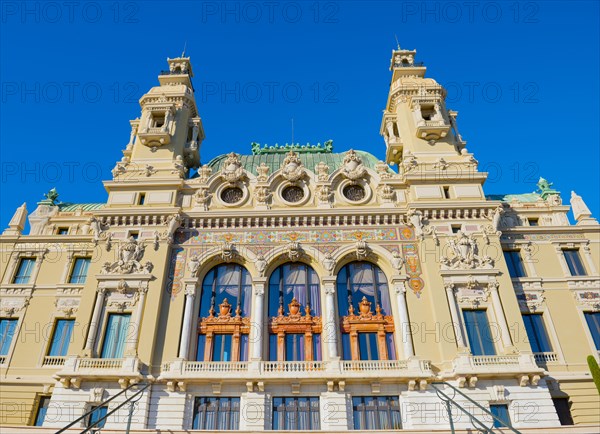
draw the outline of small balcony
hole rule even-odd
[[[167,128],[161,127],[151,127],[145,129],[138,133],[140,140],[143,145],[149,145],[157,142],[161,145],[169,144],[171,136]]]
[[[527,375],[538,376],[543,373],[543,369],[538,366],[533,354],[484,355],[478,356],[464,354],[454,359],[453,363],[455,375],[464,376],[478,376],[482,377],[491,376],[514,376]]]
[[[66,387],[73,386],[77,388],[82,380],[102,380],[117,379],[122,387],[126,387],[131,382],[135,382],[141,378],[140,368],[141,364],[137,357],[115,358],[91,358],[72,356],[63,358],[63,369],[56,373],[55,377]],[[59,363],[59,358],[52,358],[58,360],[50,360],[48,362]],[[47,356],[44,360],[44,365],[46,362]]]
[[[446,137],[450,129],[450,125],[443,120],[426,120],[422,119],[417,122],[417,137],[426,140],[437,140]]]
[[[537,352],[539,353],[534,353],[534,357],[537,364],[540,365],[544,365],[544,366],[550,363],[557,363],[558,361],[558,357],[556,353],[554,352]]]

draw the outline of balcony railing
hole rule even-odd
[[[493,356],[472,356],[472,362],[474,366],[479,367],[483,366],[512,365],[519,365],[519,355],[495,355]]]
[[[539,353],[534,353],[535,362],[543,364],[549,363],[558,362],[558,358],[556,353],[554,352],[537,352]]]
[[[262,362],[261,367],[263,372],[274,372],[278,373],[287,372],[304,372],[321,371],[325,369],[325,362],[321,361],[270,361],[266,362]]]
[[[342,371],[366,371],[397,370],[401,370],[408,369],[408,364],[406,360],[362,360],[358,361],[342,361]]]
[[[43,362],[43,366],[46,367],[62,367],[65,363],[66,357],[62,356],[45,356]]]
[[[408,378],[427,378],[431,376],[431,362],[414,358],[409,360],[349,361],[279,361],[223,362],[175,360],[171,362],[166,362],[161,365],[161,378],[191,379],[216,378],[227,379],[270,378],[328,378],[339,376],[358,378],[375,376],[379,377]]]
[[[123,363],[123,359],[118,359],[88,358],[78,359],[78,362],[75,366],[80,369],[121,369]]]

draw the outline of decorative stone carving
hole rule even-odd
[[[78,309],[80,304],[79,299],[75,298],[64,298],[62,297],[55,300],[55,304],[56,310],[60,311],[64,316],[68,318],[72,316]]]
[[[299,242],[295,241],[290,241],[286,247],[286,252],[289,258],[292,262],[294,262],[300,259],[302,255],[303,252]]]
[[[167,217],[167,228],[166,237],[168,244],[172,244],[174,240],[174,234],[176,230],[180,227],[181,223],[181,216],[178,214],[174,214]]]
[[[333,258],[331,252],[326,252],[325,257],[322,262],[325,269],[328,273],[329,276],[332,276],[336,265],[336,261]]]
[[[221,245],[221,257],[224,262],[228,262],[232,261],[236,253],[236,251],[235,247],[233,243],[226,242]]]
[[[146,164],[144,169],[141,171],[146,175],[144,176],[149,177],[156,173],[157,173],[157,171],[152,165],[148,164]]]
[[[208,211],[210,206],[210,202],[213,195],[213,194],[209,192],[208,188],[199,188],[201,189],[197,190],[193,197],[196,204],[203,207],[204,211]]]
[[[586,221],[595,222],[597,220],[592,218],[592,214],[590,210],[585,203],[582,197],[578,195],[572,190],[570,201],[574,218],[579,223]]]
[[[191,277],[198,277],[198,273],[200,268],[200,260],[199,256],[194,254],[189,259],[187,263],[187,267],[190,272]]]
[[[354,150],[350,149],[346,154],[343,162],[343,166],[341,172],[345,177],[353,181],[361,179],[365,176],[367,172],[365,167],[362,163],[362,160]]]
[[[358,260],[363,260],[367,258],[369,254],[370,250],[365,240],[358,240],[355,245],[356,249],[356,255]]]
[[[395,195],[395,191],[394,190],[390,185],[386,184],[384,185],[380,185],[377,190],[377,194],[380,199],[382,203],[392,203],[394,199]]]
[[[228,154],[223,165],[220,175],[226,181],[232,184],[236,183],[244,177],[244,171],[238,156],[236,153],[232,152]]]
[[[258,255],[254,263],[257,271],[259,274],[259,276],[263,277],[267,266],[267,262],[264,257],[263,255]]]
[[[442,156],[437,161],[433,166],[434,169],[444,171],[449,167],[449,165]]]
[[[388,164],[381,160],[376,163],[375,169],[380,179],[388,179],[392,178],[392,173],[389,172],[389,168]]]
[[[27,213],[26,203],[24,203],[19,207],[17,208],[14,214],[9,223],[8,228],[4,230],[3,235],[20,235],[24,229],[26,221]]]
[[[412,209],[408,211],[407,216],[409,220],[409,224],[413,227],[415,231],[415,235],[420,238],[423,238],[423,216],[421,211]]]
[[[93,216],[91,217],[90,217],[87,223],[93,235],[93,241],[96,242],[100,240],[102,235],[103,235],[108,228],[108,225],[106,225],[100,222],[99,219],[94,216]]]
[[[323,185],[318,189],[317,193],[317,197],[319,204],[327,204],[332,205],[332,201],[331,200],[333,196],[331,189],[328,185]]]
[[[119,246],[118,253],[118,260],[112,263],[108,262],[105,263],[102,270],[101,274],[116,273],[122,274],[141,273],[150,273],[153,267],[152,263],[147,262],[143,266],[140,262],[145,252],[145,246],[132,237],[131,236],[127,242]]]
[[[284,178],[289,181],[293,183],[297,182],[305,176],[305,171],[299,158],[297,153],[292,150],[286,155],[286,157],[283,162],[282,167],[281,173]]]
[[[320,182],[324,182],[328,181],[329,175],[329,167],[325,163],[321,161],[315,166],[315,170],[317,174],[317,180]]]
[[[431,235],[433,239],[436,246],[440,245],[439,244],[439,239],[436,226],[428,226],[423,229],[423,234],[427,235]]]
[[[392,254],[391,264],[393,269],[399,274],[400,273],[405,261],[404,260],[398,251],[394,251]]]
[[[89,400],[90,402],[95,403],[99,403],[103,401],[104,401],[105,389],[101,387],[95,387],[90,389]]]
[[[212,169],[211,167],[207,165],[202,165],[204,166],[201,166],[198,172],[198,181],[201,183],[207,183],[207,182],[210,177],[212,173]]]
[[[181,155],[177,155],[174,161],[173,162],[173,170],[170,172],[173,174],[177,174],[181,179],[185,178],[187,172],[187,168],[186,168]]]
[[[258,174],[257,179],[257,181],[262,182],[266,182],[268,179],[270,168],[263,161],[256,169]]]
[[[270,208],[269,203],[272,196],[272,194],[269,189],[269,188],[264,186],[260,186],[255,188],[254,192],[254,196],[256,200],[257,204],[261,204],[265,205],[267,208]]]
[[[504,214],[504,210],[502,206],[499,206],[494,212],[493,216],[492,217],[492,227],[493,227],[495,231],[499,231],[502,215]]]
[[[413,155],[409,152],[407,152],[403,160],[402,161],[402,168],[404,172],[404,173],[408,173],[414,170],[418,167],[418,162],[415,156]]]
[[[488,256],[480,257],[478,254],[478,247],[476,242],[472,235],[467,235],[461,231],[458,231],[455,238],[450,240],[446,246],[446,250],[448,247],[453,255],[451,259],[445,256],[441,257],[440,261],[443,269],[463,269],[486,268],[488,269],[493,267],[493,260]]]

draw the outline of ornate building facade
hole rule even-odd
[[[415,60],[415,51],[397,49],[391,56],[392,81],[380,128],[386,145],[384,161],[358,149],[335,152],[331,141],[316,145],[252,146],[247,156],[228,152],[202,165],[200,155],[204,132],[191,81],[193,74],[189,58],[168,59],[169,70],[159,74],[159,83],[140,99],[141,116],[131,122],[130,140],[106,185],[107,203],[62,203],[53,189],[29,216],[25,204],[18,208],[0,239],[2,251],[0,323],[1,422],[16,433],[26,425],[59,428],[94,410],[74,426],[83,428],[106,415],[104,429],[125,430],[127,407],[112,413],[128,396],[119,392],[149,384],[135,404],[131,425],[134,429],[189,430],[423,430],[472,427],[470,418],[456,404],[486,423],[547,431],[566,425],[598,426],[600,401],[586,362],[588,354],[598,358],[600,347],[600,227],[579,195],[571,193],[570,208],[546,180],[540,179],[536,193],[485,196],[483,187],[486,177],[457,128],[457,113],[445,107],[445,91]],[[454,396],[452,422],[439,389]],[[22,234],[28,216],[31,232]],[[568,210],[572,210],[576,224],[569,223]]]

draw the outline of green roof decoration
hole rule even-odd
[[[333,140],[327,140],[322,146],[321,143],[314,145],[309,144],[303,145],[299,143],[286,144],[281,146],[277,144],[270,146],[265,144],[262,148],[258,142],[252,142],[251,146],[252,154],[255,155],[279,153],[285,154],[293,150],[298,153],[333,153]]]
[[[558,191],[551,188],[553,184],[545,179],[541,177],[540,176],[539,182],[538,180],[537,186],[540,196],[545,200],[549,195],[556,194],[560,194]]]
[[[262,148],[259,154],[252,153],[251,155],[239,155],[239,161],[244,170],[250,173],[257,173],[257,168],[263,164],[269,167],[269,173],[273,173],[281,169],[282,165],[287,153],[291,150],[298,152],[297,148],[289,148],[284,151],[280,151],[270,152],[270,149],[265,153]],[[329,166],[332,172],[338,168],[343,166],[346,153],[335,153],[328,151],[331,147],[326,148],[322,146],[319,148],[304,148],[298,156],[302,162],[303,166],[314,172],[316,165],[322,162]],[[370,153],[363,151],[355,151],[357,155],[361,158],[362,162],[365,167],[373,170],[377,170],[376,165],[380,160]],[[213,169],[213,173],[221,170],[228,155],[224,153],[214,158],[205,165]],[[388,172],[392,174],[395,172],[388,168]],[[195,173],[194,178],[200,176]]]
[[[65,202],[58,205],[61,212],[75,212],[80,209],[81,211],[85,212],[97,210],[102,208],[106,205],[103,203],[69,203]]]
[[[56,201],[59,195],[56,190],[56,188],[52,188],[48,193],[42,195],[46,198],[37,203],[39,204],[37,205],[45,205],[54,206],[58,204]]]

